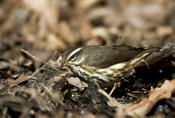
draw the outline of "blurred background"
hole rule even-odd
[[[0,57],[11,59],[16,59],[19,55],[20,49],[24,49],[30,52],[36,56],[44,60],[48,60],[54,51],[63,51],[70,47],[74,47],[92,45],[128,45],[136,47],[140,47],[149,48],[163,45],[167,42],[175,42],[175,1],[173,0],[125,0],[0,0]]]

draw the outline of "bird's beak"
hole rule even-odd
[[[68,63],[61,63],[60,67],[59,68],[59,69],[63,69],[67,64]]]

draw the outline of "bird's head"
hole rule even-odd
[[[74,66],[80,65],[86,60],[87,56],[84,55],[83,50],[82,48],[71,48],[67,50],[62,54],[62,60],[60,68],[65,67],[63,66],[67,66],[76,65]]]

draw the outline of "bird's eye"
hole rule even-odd
[[[71,56],[70,60],[74,61],[76,59],[76,55],[75,54]]]

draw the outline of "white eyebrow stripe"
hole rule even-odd
[[[80,51],[82,48],[78,48],[76,49],[71,53],[70,54],[66,60],[67,60],[73,55]]]

